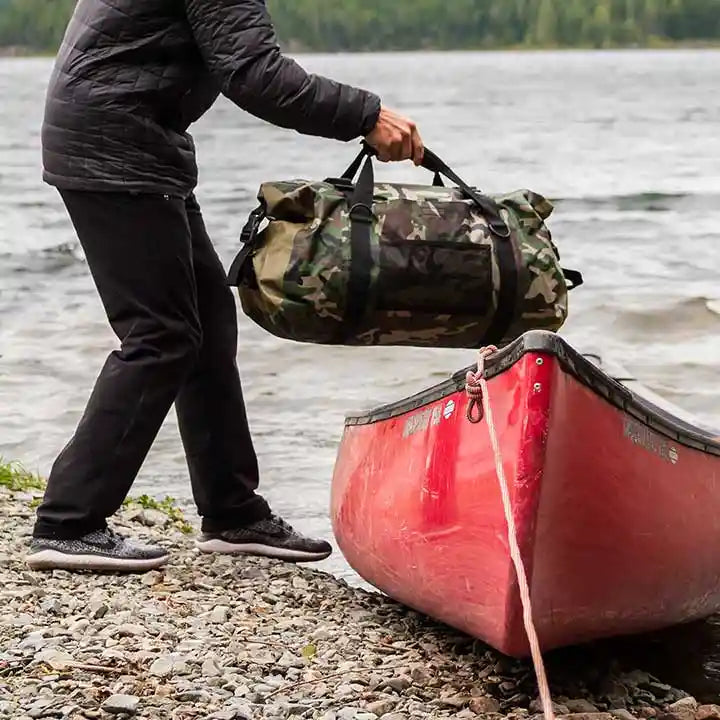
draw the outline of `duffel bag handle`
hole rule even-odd
[[[483,194],[479,193],[458,176],[454,171],[431,150],[425,148],[423,161],[420,166],[435,174],[434,185],[441,185],[440,176],[444,176],[459,187],[478,207],[488,221],[491,231],[500,238],[510,238],[510,229],[502,219],[497,203],[491,198]],[[377,151],[364,140],[361,151],[342,175],[343,180],[351,181],[357,173],[366,157],[377,156]]]
[[[434,173],[436,182],[441,175],[453,182],[469,197],[474,201],[483,212],[490,225],[492,231],[499,237],[506,238],[510,236],[510,231],[500,215],[497,203],[486,195],[480,194],[463,180],[443,161],[432,151],[425,147],[422,167]]]
[[[351,261],[349,271],[347,302],[344,315],[345,327],[341,335],[346,337],[354,332],[364,316],[371,279],[372,262],[371,243],[371,233],[374,216],[372,207],[374,191],[374,174],[372,157],[378,153],[364,141],[362,150],[339,180],[348,193],[350,226]],[[491,231],[498,239],[498,262],[500,266],[501,278],[498,306],[504,309],[498,312],[489,330],[490,337],[503,337],[512,320],[517,284],[517,275],[512,244],[507,241],[510,237],[510,230],[501,218],[498,205],[491,198],[478,194],[463,181],[433,153],[428,154],[424,164],[427,169],[444,174],[453,181],[478,205],[487,220]],[[359,170],[357,182],[352,183]]]

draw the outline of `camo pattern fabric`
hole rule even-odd
[[[543,196],[523,189],[495,199],[512,237],[498,242],[512,242],[518,270],[518,289],[514,318],[503,339],[486,337],[497,311],[500,280],[495,238],[480,210],[455,187],[375,184],[371,241],[372,265],[368,299],[362,321],[350,333],[344,320],[348,299],[348,287],[351,251],[348,197],[329,182],[265,182],[257,195],[270,220],[256,238],[255,248],[246,262],[253,264],[238,288],[243,311],[260,326],[276,336],[297,341],[324,344],[477,348],[490,341],[503,346],[531,329],[558,330],[566,320],[568,289],[546,221],[553,207]]]

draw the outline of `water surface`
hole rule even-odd
[[[310,55],[299,58],[307,68],[380,92],[386,103],[416,118],[426,143],[473,184],[495,193],[527,186],[557,201],[550,225],[567,266],[583,270],[587,284],[572,295],[571,316],[562,334],[580,350],[598,349],[621,360],[640,380],[710,424],[720,425],[720,139],[719,51],[677,51],[666,52],[458,53],[382,55]],[[44,474],[74,429],[104,358],[115,345],[65,211],[55,191],[40,181],[39,133],[49,59],[0,59],[0,378],[0,456],[19,459]],[[415,349],[333,349],[297,345],[270,337],[241,316],[239,361],[262,470],[262,488],[275,507],[305,531],[330,535],[328,512],[331,473],[346,411],[391,401],[424,388],[475,360],[471,352]],[[298,177],[319,178],[338,174],[355,154],[355,147],[270,127],[221,100],[194,129],[201,170],[200,198],[210,232],[227,267],[237,249],[237,236],[262,180]],[[133,492],[167,493],[188,501],[191,495],[174,416],[170,415],[140,474]],[[427,174],[407,164],[381,167],[378,178],[430,182]],[[339,552],[321,566],[355,580]]]

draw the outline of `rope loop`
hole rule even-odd
[[[490,345],[480,349],[478,357],[477,372],[469,371],[466,376],[466,381],[465,390],[469,400],[467,408],[467,417],[470,422],[474,424],[480,423],[483,419],[485,415],[483,407],[483,399],[484,367],[485,361],[492,353],[497,352],[497,347]]]

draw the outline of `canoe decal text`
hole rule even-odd
[[[403,431],[403,437],[408,437],[425,430],[430,426],[435,426],[440,423],[442,415],[442,408],[438,406],[431,408],[427,408],[408,417],[405,423]]]
[[[678,463],[679,457],[677,449],[648,428],[638,422],[628,418],[624,418],[624,436],[637,445],[641,446],[665,460],[674,464]]]

